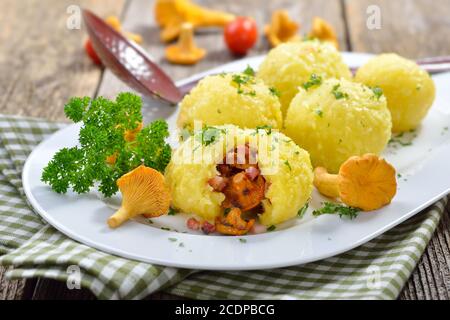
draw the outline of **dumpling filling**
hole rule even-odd
[[[262,213],[262,207],[261,203],[264,198],[267,184],[265,178],[263,177],[256,161],[256,150],[251,150],[247,143],[234,149],[227,153],[222,164],[217,165],[218,175],[208,181],[209,185],[217,192],[221,192],[225,195],[225,199],[221,205],[223,212],[222,216],[216,218],[216,231],[224,234],[235,235],[239,235],[246,234],[254,225],[257,214]]]

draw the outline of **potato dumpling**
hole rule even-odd
[[[202,143],[201,133],[197,132],[182,143],[174,153],[165,173],[166,182],[171,190],[172,198],[172,206],[183,212],[195,214],[209,221],[213,221],[223,213],[223,204],[226,199],[225,194],[214,189],[211,184],[211,180],[221,175],[219,163],[223,163],[224,156],[236,147],[248,144],[250,149],[255,150],[257,155],[257,164],[260,175],[264,178],[263,199],[258,205],[262,205],[263,210],[259,215],[259,221],[266,226],[274,225],[295,217],[311,196],[313,177],[312,168],[308,152],[300,148],[290,139],[283,134],[274,130],[241,129],[232,125],[216,127],[211,127],[205,130],[215,130],[218,134],[211,140],[211,131],[207,136],[203,130],[204,137],[210,137]],[[230,144],[230,140],[235,142]]]
[[[282,128],[282,115],[278,98],[261,80],[256,78],[250,74],[240,73],[234,74],[224,74],[209,76],[200,81],[196,87],[180,102],[180,111],[177,122],[178,127],[192,131],[194,128],[194,121],[201,121],[203,125],[216,125],[233,124],[243,128],[256,128],[257,126],[268,125],[274,128]]]
[[[290,42],[282,44],[271,50],[260,66],[257,76],[263,80],[265,84],[270,87],[274,87],[281,93],[280,98],[283,115],[285,115],[291,101],[298,91],[298,88],[308,81],[312,74],[326,78],[345,78],[350,79],[352,76],[348,67],[344,62],[339,52],[330,43],[316,41]]]
[[[328,79],[319,84],[306,90],[302,88],[292,101],[285,120],[285,133],[290,137],[301,147],[309,152],[314,166],[321,166],[336,174],[342,163],[346,161],[349,157],[371,153],[379,154],[386,146],[391,136],[391,118],[385,98],[379,91],[373,90],[361,84],[342,79]]]
[[[415,129],[426,115],[434,100],[435,96],[435,87],[433,81],[427,72],[422,69],[414,62],[394,54],[383,54],[373,58],[359,69],[356,75],[355,80],[369,86],[373,87],[377,86],[382,89],[387,100],[388,107],[391,113],[394,132],[398,132],[407,131]]]

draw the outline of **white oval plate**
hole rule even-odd
[[[162,265],[187,268],[215,270],[246,270],[272,268],[301,264],[326,258],[349,250],[368,241],[400,223],[449,193],[450,179],[450,110],[449,106],[450,96],[450,73],[435,76],[438,98],[410,146],[403,147],[389,146],[384,155],[397,169],[400,174],[398,193],[392,204],[376,212],[360,214],[355,220],[346,220],[330,215],[312,218],[310,212],[319,207],[323,198],[315,192],[306,219],[297,220],[280,227],[275,231],[263,234],[233,237],[185,233],[185,215],[168,216],[153,219],[153,225],[131,221],[115,230],[108,229],[106,220],[115,211],[94,192],[79,196],[71,192],[65,195],[57,194],[40,181],[41,171],[58,149],[76,145],[79,126],[73,125],[57,132],[39,145],[28,158],[23,171],[23,183],[25,192],[32,206],[45,220],[66,235],[84,244],[119,256]],[[172,132],[175,132],[175,123],[177,108],[166,107],[153,100],[146,100],[144,110],[146,121],[162,117],[167,118]],[[180,83],[212,73],[243,70],[248,64],[257,69],[263,57],[255,57],[231,63],[185,80]],[[358,66],[365,62],[371,55],[344,52],[345,61],[351,66]],[[167,226],[179,232],[160,229]],[[413,134],[409,134],[403,139],[412,139]]]

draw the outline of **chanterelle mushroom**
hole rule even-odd
[[[249,232],[249,231],[253,226],[255,222],[255,219],[251,219],[247,221],[242,218],[241,214],[241,210],[238,208],[230,208],[228,212],[221,217],[217,217],[215,223],[215,230],[222,234],[233,235],[243,235]]]
[[[334,45],[338,50],[339,46],[336,33],[333,27],[328,23],[324,20],[318,17],[314,17],[312,24],[312,28],[310,33],[309,36],[312,37],[317,38],[323,41],[329,42]]]
[[[136,216],[142,214],[148,217],[155,217],[160,216],[168,212],[171,200],[170,190],[165,186],[164,176],[158,171],[148,167],[141,165],[117,180],[117,184],[122,194],[122,204],[118,211],[111,216],[108,220],[108,224],[112,229],[120,226],[123,222]]]
[[[348,159],[341,167],[337,175],[329,174],[325,168],[321,167],[317,167],[314,172],[314,184],[319,192],[329,197],[335,198],[339,197],[346,205],[367,211],[376,210],[390,203],[396,193],[397,187],[395,168],[384,160],[373,154],[366,154],[360,157],[355,156]]]
[[[171,63],[180,64],[195,64],[205,56],[206,52],[205,50],[197,47],[194,42],[193,33],[193,28],[192,24],[188,23],[184,23],[181,28],[180,37],[177,44],[166,47],[166,57]]]
[[[299,25],[295,21],[291,20],[286,10],[276,10],[272,15],[270,24],[264,27],[264,32],[268,40],[272,47],[274,47],[284,42],[291,41],[299,38],[298,33]]]
[[[235,16],[231,14],[215,10],[210,10],[193,3],[189,0],[157,0],[155,6],[155,18],[159,26],[163,28],[160,35],[161,41],[168,42],[174,40],[180,35],[181,25],[185,22],[191,23],[194,27],[223,26],[234,19]]]

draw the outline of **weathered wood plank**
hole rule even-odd
[[[344,0],[346,7],[346,16],[348,20],[349,39],[354,51],[372,52],[376,53],[387,52],[395,52],[410,58],[450,54],[450,44],[448,40],[448,29],[450,25],[450,1],[446,0],[431,1],[419,0],[412,1],[408,0],[389,1],[385,0]],[[447,211],[427,249],[399,298],[404,299],[449,299],[450,285],[450,250],[449,235],[450,219]],[[371,4],[379,7],[381,14],[381,29],[369,30],[366,24],[368,18],[367,9]]]
[[[36,0],[27,1],[3,0],[1,7],[0,32],[0,113],[45,117],[50,119],[63,120],[63,106],[67,99],[74,95],[93,95],[101,75],[101,70],[93,65],[84,53],[83,45],[84,39],[82,31],[78,30],[70,30],[66,29],[67,9],[68,5],[77,5],[88,7],[104,15],[111,14],[120,14],[124,0],[105,0],[101,2],[93,0],[48,0],[44,2]],[[0,267],[0,300],[26,298],[32,294],[35,281],[31,280],[28,285],[25,280],[13,281],[8,281],[4,278],[5,268]]]
[[[36,0],[27,1],[5,0],[2,3],[0,25],[0,112],[19,115],[38,116],[56,120],[64,120],[63,106],[69,97],[76,95],[86,95],[91,96],[96,90],[101,73],[101,69],[93,65],[84,52],[83,45],[85,38],[83,30],[71,30],[66,27],[66,21],[69,16],[66,10],[71,5],[78,5],[82,7],[88,7],[102,15],[119,14],[125,0],[106,0],[102,1],[88,0],[48,0],[44,2]]]
[[[344,0],[346,5],[346,15],[348,22],[350,38],[354,51],[379,53],[386,52],[396,52],[407,57],[414,58],[436,55],[448,55],[450,51],[450,43],[448,39],[448,32],[450,25],[450,1],[446,0],[429,1],[425,0],[398,0],[394,1],[384,0]],[[381,29],[368,30],[367,21],[369,16],[367,12],[368,6],[378,6],[381,11]]]

